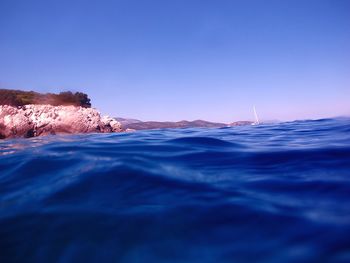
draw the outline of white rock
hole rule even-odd
[[[0,105],[0,138],[17,137],[30,137],[50,134],[65,133],[79,133],[102,132],[120,132],[122,131],[120,123],[114,119],[108,116],[101,117],[100,113],[96,109],[71,106],[32,105],[26,105],[20,108],[4,105]]]

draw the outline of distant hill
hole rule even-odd
[[[87,108],[91,107],[90,99],[89,99],[87,94],[78,92],[73,93],[69,91],[65,92],[62,92],[58,94],[50,93],[45,93],[45,94],[32,91],[27,91],[4,89],[0,89],[0,105],[18,106],[22,106],[30,104],[43,104],[55,106],[68,106],[66,105],[81,106]]]
[[[128,121],[121,121],[122,127],[125,129],[143,130],[152,129],[173,128],[184,128],[201,127],[205,127],[209,128],[214,127],[223,127],[227,126],[226,124],[222,123],[214,123],[206,121],[201,120],[189,121],[184,121],[186,120],[175,122],[169,122],[149,121],[145,121],[145,122],[137,120],[136,122],[134,121],[126,122]],[[116,119],[119,121],[118,117]]]
[[[116,117],[115,119],[123,125],[126,126],[124,125],[128,125],[134,123],[139,123],[143,121],[136,119],[130,119],[126,118]]]
[[[255,122],[249,121],[238,121],[228,124],[228,126],[240,126],[251,125]]]
[[[116,118],[121,124],[123,129],[144,130],[154,129],[175,128],[194,128],[198,127],[207,128],[215,128],[233,126],[249,125],[253,123],[249,121],[244,121],[234,122],[229,124],[213,122],[210,122],[202,120],[188,121],[184,120],[182,121],[174,122],[166,121],[168,122],[150,121],[142,121],[135,119]]]

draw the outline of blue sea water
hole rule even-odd
[[[245,262],[350,262],[350,119],[343,118],[214,129],[170,129],[114,134],[102,134],[54,136],[0,141],[0,262]]]

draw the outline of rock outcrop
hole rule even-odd
[[[107,116],[101,117],[100,113],[95,109],[91,108],[86,108],[74,106],[62,106],[40,105],[27,105],[20,107],[16,107],[5,105],[0,105],[0,138],[28,137],[32,137],[44,135],[66,133],[70,134],[79,133],[87,133],[100,132],[104,133],[111,132],[118,132],[122,131],[120,123],[114,119]]]

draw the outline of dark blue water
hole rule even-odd
[[[278,124],[214,129],[194,129],[160,130],[118,134],[101,134],[66,136],[53,136],[28,139],[0,141],[0,262],[255,262],[350,262],[350,119],[326,119],[317,121],[304,121]]]

